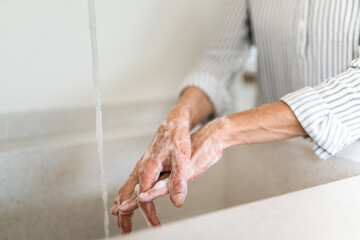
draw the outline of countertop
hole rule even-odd
[[[170,224],[157,229],[148,229],[134,233],[124,238],[120,236],[112,239],[155,239],[159,240],[164,239],[237,239],[275,239],[279,240],[298,239],[344,239],[348,240],[353,239],[360,239],[360,175],[342,180],[270,198],[255,202],[226,209]]]

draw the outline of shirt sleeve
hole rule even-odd
[[[197,86],[206,94],[213,104],[215,111],[215,115],[221,115],[232,107],[232,98],[229,89],[233,78],[235,74],[244,64],[248,56],[251,43],[248,19],[247,0],[232,0],[227,7],[223,20],[222,20],[218,30],[210,43],[208,48],[204,55],[198,63],[195,68],[185,79],[181,87],[181,91],[190,86]]]
[[[308,134],[316,143],[314,150],[317,155],[324,160],[333,155],[347,146],[360,138],[360,57],[352,61],[347,71],[327,80],[320,84],[314,87],[306,87],[286,95],[281,98],[293,111],[301,125]]]

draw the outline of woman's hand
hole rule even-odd
[[[197,131],[191,136],[191,149],[192,155],[191,160],[188,165],[186,178],[188,182],[198,177],[221,158],[223,149],[227,147],[226,142],[224,137],[229,128],[229,121],[226,117],[222,117],[213,120]],[[151,202],[152,200],[167,194],[169,191],[169,178],[157,182],[154,187],[138,195],[133,197],[134,201],[136,199],[140,202]],[[122,206],[120,209],[125,212],[133,210],[130,206]],[[172,170],[170,167],[171,174],[172,176]]]
[[[190,147],[190,121],[189,112],[186,107],[179,107],[175,106],[170,112],[166,120],[159,127],[147,150],[138,162],[132,173],[127,180],[119,190],[119,197],[114,202],[115,205],[110,212],[114,215],[120,215],[118,224],[122,229],[125,234],[131,231],[131,221],[132,211],[139,207],[136,198],[137,195],[136,190],[143,193],[153,187],[162,172],[168,172],[171,168],[170,183],[171,188],[169,189],[172,202],[179,207],[183,204],[187,191],[187,170],[191,152]],[[140,207],[147,219],[152,226],[159,226],[160,223],[156,216],[155,208],[153,202],[139,204]],[[125,212],[119,212],[124,205],[129,210]],[[135,188],[138,184],[138,189]]]
[[[152,226],[159,226],[160,223],[157,217],[154,204],[150,201],[143,203],[137,201],[137,195],[147,191],[154,186],[156,182],[163,184],[163,179],[166,178],[167,193],[170,192],[170,197],[175,206],[180,207],[184,202],[187,192],[188,171],[191,152],[190,135],[190,129],[213,112],[213,107],[210,101],[202,91],[196,87],[188,87],[184,91],[174,108],[170,111],[166,120],[159,127],[146,152],[138,162],[127,180],[120,189],[118,198],[114,200],[115,206],[111,209],[111,213],[118,216],[118,226],[122,228],[123,233],[129,233],[131,230],[131,218],[134,210],[139,206],[147,220]],[[168,173],[171,169],[171,175]]]
[[[249,144],[281,140],[299,136],[304,136],[306,133],[289,107],[284,102],[274,102],[274,103],[263,105],[253,109],[213,120],[200,129],[191,136],[191,148],[192,154],[188,170],[187,180],[191,181],[200,175],[220,158],[224,149],[234,145]],[[155,186],[137,197],[138,201],[143,202],[149,202],[161,196],[166,195],[169,191],[167,183],[169,179],[167,179],[157,182]],[[121,210],[125,211],[128,209],[124,208]]]

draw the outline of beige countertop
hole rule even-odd
[[[279,240],[298,239],[304,240],[305,239],[360,239],[360,175],[342,180],[318,186],[239,206],[226,209],[170,224],[157,229],[149,229],[140,231],[125,238],[126,239],[155,239],[159,240],[164,239],[237,239],[275,239]],[[120,235],[112,239],[123,239]]]

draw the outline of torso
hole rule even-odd
[[[248,9],[250,13],[251,31],[254,43],[257,47],[259,66],[258,77],[260,88],[260,93],[263,97],[262,102],[268,102],[275,101],[285,94],[305,86],[315,85],[346,70],[354,58],[359,44],[360,28],[360,0],[249,0]]]

